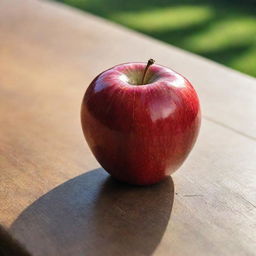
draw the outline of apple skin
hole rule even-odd
[[[104,169],[116,179],[130,184],[141,185],[147,185],[157,183],[177,170],[187,157],[195,142],[199,132],[201,117],[199,99],[192,85],[182,76],[169,68],[159,65],[151,65],[147,72],[146,79],[147,84],[138,85],[141,80],[146,64],[137,62],[121,64],[103,72],[94,79],[88,88],[83,98],[81,110],[81,121],[84,135],[93,154]]]

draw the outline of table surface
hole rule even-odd
[[[256,80],[252,78],[205,59],[160,42],[89,14],[55,3],[34,1],[6,0],[0,2],[0,190],[0,222],[36,256],[94,255],[121,256],[131,255],[182,256],[191,255],[204,256],[256,255]],[[92,79],[101,71],[119,63],[133,61],[146,61],[151,56],[159,63],[168,66],[183,74],[194,84],[201,100],[203,115],[201,131],[196,146],[183,166],[169,179],[155,186],[140,188],[115,183],[97,163],[84,141],[79,120],[80,105],[85,90]]]

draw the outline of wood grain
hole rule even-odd
[[[256,243],[256,84],[254,79],[207,60],[128,30],[91,15],[54,3],[30,0],[25,1],[13,0],[0,2],[0,176],[0,222],[10,228],[13,235],[26,245],[33,255],[112,255],[154,255],[158,256],[215,255],[255,255]],[[85,90],[91,80],[100,72],[118,63],[133,61],[145,61],[150,57],[154,57],[158,63],[171,67],[191,80],[200,96],[203,113],[202,127],[197,144],[189,158],[179,171],[170,180],[155,187],[141,189],[118,184],[110,180],[93,157],[84,141],[79,120],[80,104]]]
[[[171,212],[174,194],[172,178],[154,186],[141,188],[142,187],[134,187],[116,182],[110,178],[103,169],[97,169],[78,176],[62,184],[42,197],[26,209],[13,224],[11,230],[20,240],[26,242],[31,251],[38,255],[62,255],[66,256],[71,255],[93,255],[150,255],[154,250],[161,240],[167,226]]]

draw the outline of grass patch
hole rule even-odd
[[[134,0],[124,1],[118,0],[56,0],[103,17],[161,40],[184,49],[206,57],[240,71],[256,77],[256,0],[245,0],[243,1],[237,0]]]

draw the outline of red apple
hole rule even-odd
[[[198,97],[190,82],[182,76],[169,68],[154,64],[152,60],[147,63],[127,63],[118,65],[103,72],[94,79],[88,88],[83,99],[81,111],[81,119],[83,131],[90,148],[98,161],[104,169],[117,179],[131,184],[144,185],[157,183],[175,171],[184,161],[193,147],[199,131],[201,115]]]

